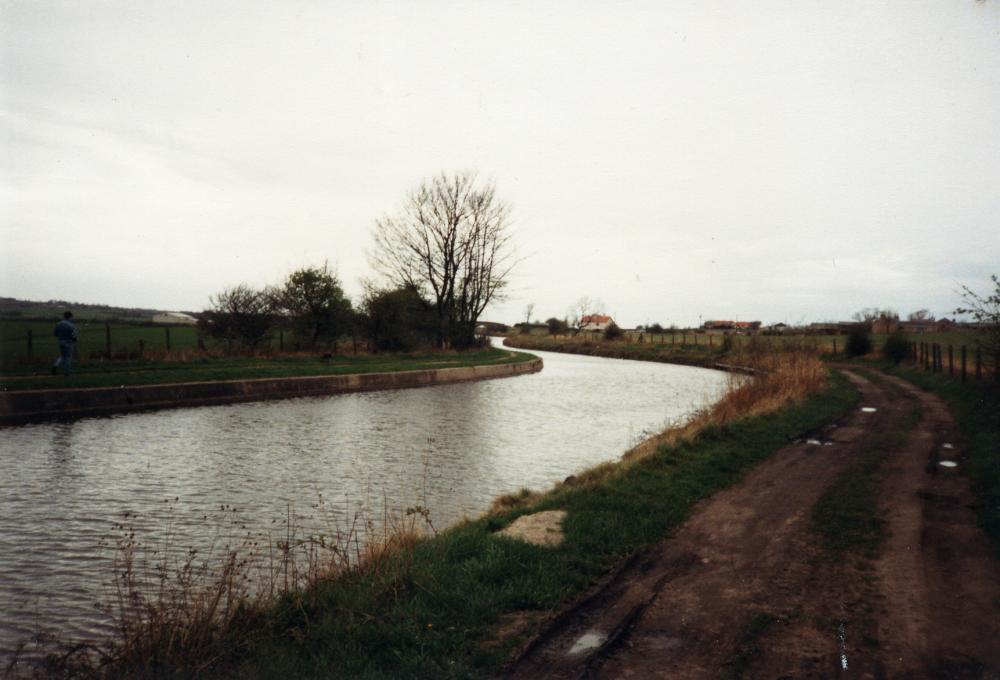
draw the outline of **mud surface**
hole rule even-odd
[[[509,667],[509,678],[897,678],[1000,678],[1000,571],[984,535],[976,528],[960,442],[956,440],[950,415],[940,400],[894,378],[872,382],[848,373],[863,395],[859,407],[843,420],[777,452],[735,486],[705,501],[675,536],[632,558],[546,628]],[[825,491],[879,433],[894,428],[908,427],[876,473],[885,538],[875,553],[850,552],[833,559],[810,526],[813,507]],[[939,457],[957,461],[955,469],[937,466]],[[919,405],[919,425],[904,424]]]

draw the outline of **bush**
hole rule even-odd
[[[863,356],[870,353],[873,349],[873,345],[870,331],[867,327],[859,326],[851,330],[848,335],[845,350],[846,357],[854,357]]]
[[[568,333],[568,325],[566,321],[553,317],[546,320],[546,323],[548,327],[548,331],[550,335],[562,335]]]
[[[605,340],[616,340],[622,338],[624,335],[624,331],[613,322],[605,328],[603,336]]]
[[[885,359],[890,360],[897,366],[910,355],[910,344],[906,339],[904,334],[901,330],[897,330],[888,337],[882,349],[882,354]]]
[[[435,344],[437,318],[432,305],[422,297],[416,289],[410,286],[389,290],[368,290],[363,305],[363,320],[367,336],[378,350],[387,351],[411,351],[424,346]]]
[[[242,284],[224,290],[217,295],[210,297],[211,307],[202,313],[198,322],[198,329],[201,336],[226,342],[231,350],[236,344],[252,352],[269,343],[276,325],[276,318],[269,296],[264,292]]]

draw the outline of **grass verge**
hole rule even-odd
[[[721,359],[725,353],[722,340],[718,338],[711,347],[704,339],[701,345],[638,343],[623,341],[606,341],[589,339],[582,337],[555,337],[531,335],[511,335],[506,338],[505,345],[510,347],[523,349],[578,354],[591,356],[704,366],[713,364]]]
[[[878,496],[879,488],[878,471],[889,453],[902,445],[908,434],[921,418],[920,405],[914,405],[896,421],[873,436],[866,448],[823,494],[812,510],[812,528],[821,538],[825,548],[831,553],[842,556],[849,552],[859,552],[871,559],[883,539],[883,522],[880,517]]]
[[[482,350],[415,354],[333,355],[327,361],[315,356],[289,356],[229,358],[203,358],[195,360],[104,362],[80,362],[69,377],[25,372],[3,376],[0,380],[0,390],[58,389],[92,387],[110,387],[195,382],[386,372],[513,363],[533,359],[527,354],[491,348]]]

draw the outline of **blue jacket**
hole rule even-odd
[[[78,336],[76,327],[68,320],[64,319],[55,326],[53,334],[57,337],[60,344],[67,344],[76,342]]]

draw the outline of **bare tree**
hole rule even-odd
[[[930,314],[929,309],[921,309],[913,312],[908,315],[908,321],[934,321],[934,316]]]
[[[230,348],[236,343],[250,350],[255,350],[270,340],[275,323],[275,315],[268,295],[245,284],[241,284],[224,290],[218,294],[210,297],[210,308],[204,312],[199,320],[199,329],[202,334],[216,339],[225,341]]]
[[[525,324],[530,326],[531,320],[531,316],[535,307],[535,303],[533,302],[526,305],[524,313],[525,315]]]
[[[966,314],[971,315],[978,327],[979,334],[978,343],[984,350],[994,355],[997,365],[997,378],[1000,379],[1000,275],[992,274],[991,279],[994,289],[982,295],[977,293],[964,284],[961,288],[961,294],[964,305],[953,311],[957,314]]]
[[[890,308],[881,309],[874,307],[865,308],[855,313],[852,317],[858,323],[866,327],[870,330],[875,323],[879,321],[897,321],[899,317],[898,313],[894,310]]]
[[[603,314],[604,308],[604,303],[599,299],[595,299],[588,296],[583,296],[574,303],[571,308],[572,316],[574,321],[573,326],[578,328],[582,327],[584,317],[589,315],[598,314]]]
[[[409,286],[427,293],[434,303],[438,318],[438,341],[441,346],[464,346],[474,343],[476,322],[488,303],[501,298],[513,266],[509,228],[509,206],[496,197],[494,184],[478,184],[475,173],[465,172],[452,175],[444,173],[424,182],[408,196],[399,214],[377,220],[374,230],[375,247],[371,255],[372,266],[396,286]]]

